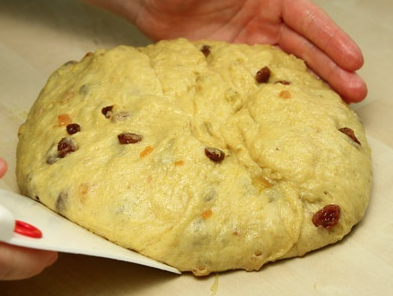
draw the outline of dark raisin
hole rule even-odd
[[[60,159],[56,154],[56,156],[52,154],[51,154],[47,156],[46,163],[50,165],[54,164],[56,162]]]
[[[86,52],[86,53],[83,58],[89,57],[90,56],[94,54],[91,52]]]
[[[67,66],[77,64],[77,61],[71,60],[69,61],[67,61],[67,62],[63,64],[63,66]]]
[[[55,203],[55,208],[58,213],[63,214],[65,211],[67,207],[67,204],[68,194],[66,191],[62,191],[58,196]]]
[[[200,50],[204,55],[206,57],[208,57],[209,56],[211,47],[208,45],[203,45]]]
[[[64,158],[67,155],[77,150],[77,146],[75,141],[72,139],[68,137],[67,137],[60,140],[57,146],[58,155],[60,158]]]
[[[331,205],[327,205],[313,215],[312,220],[313,224],[317,227],[322,227],[326,229],[329,229],[337,225],[340,218],[341,213],[340,206],[333,204],[329,204]]]
[[[142,140],[142,136],[134,133],[126,132],[118,135],[118,140],[120,144],[134,144],[139,142]]]
[[[354,131],[351,128],[345,127],[343,128],[338,129],[338,130],[346,135],[350,138],[355,142],[360,145],[362,144],[360,142],[355,135]]]
[[[127,120],[130,116],[131,115],[127,112],[123,111],[122,112],[112,113],[112,116],[111,121],[116,123],[117,122],[121,122]]]
[[[60,159],[59,155],[58,154],[56,146],[55,148],[51,148],[48,152],[47,156],[46,157],[46,163],[49,164],[53,164]]]
[[[269,68],[266,66],[262,68],[256,73],[255,78],[258,83],[267,83],[270,77],[271,72]]]
[[[205,154],[208,158],[214,162],[219,162],[223,161],[225,157],[225,153],[219,149],[210,147],[206,147],[205,150]]]
[[[106,118],[110,118],[112,114],[113,106],[107,106],[103,108],[102,109],[101,111],[102,113]]]
[[[80,125],[75,123],[71,123],[73,124],[68,124],[66,127],[67,133],[70,135],[72,135],[76,133],[80,132],[81,128],[80,130]]]
[[[274,83],[275,84],[290,85],[291,83],[291,82],[283,80],[279,80]]]
[[[82,85],[79,89],[79,91],[78,91],[80,95],[85,96],[89,93],[90,87],[87,85],[86,84]]]

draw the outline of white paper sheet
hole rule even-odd
[[[135,263],[168,271],[176,273],[181,273],[176,269],[168,266],[116,245],[103,238],[96,235],[62,217],[32,199],[22,196],[6,190],[0,189],[0,240],[10,244],[38,249],[51,250],[62,252],[88,255],[108,258]],[[19,220],[30,224],[39,229],[43,234],[42,238],[33,238],[14,233],[15,220]]]

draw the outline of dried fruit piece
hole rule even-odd
[[[72,135],[78,132],[80,132],[81,129],[79,124],[73,123],[72,124],[68,124],[66,127],[67,133],[70,135]]]
[[[111,121],[115,123],[117,122],[121,122],[127,120],[130,116],[130,114],[129,113],[125,111],[120,111],[122,112],[112,113],[112,116]]]
[[[79,88],[79,91],[78,91],[80,95],[85,96],[89,93],[89,86],[85,84],[83,85]]]
[[[90,56],[94,54],[91,52],[86,52],[86,53],[83,58],[89,57]]]
[[[69,137],[65,137],[67,138],[62,138],[57,145],[58,157],[63,158],[67,155],[77,150],[77,145],[75,141],[71,138]]]
[[[74,60],[70,60],[66,62],[62,65],[65,66],[74,65],[78,63],[78,62]]]
[[[81,195],[85,195],[89,192],[90,188],[89,184],[87,183],[81,183],[79,186],[78,190]]]
[[[146,157],[149,154],[154,151],[153,147],[149,146],[146,146],[144,150],[140,153],[140,158]]]
[[[57,156],[57,152],[56,155],[52,153],[51,153],[49,154],[48,155],[46,159],[46,163],[50,165],[54,164],[56,162],[60,159],[58,155]]]
[[[134,133],[126,132],[118,135],[118,140],[120,144],[134,144],[139,142],[142,140],[142,136]]]
[[[107,106],[103,108],[102,109],[101,111],[103,115],[107,118],[110,118],[112,115],[113,105],[111,106]]]
[[[291,83],[291,82],[283,80],[279,80],[277,81],[273,84],[277,84],[290,85]]]
[[[206,211],[202,212],[201,217],[203,220],[207,220],[208,219],[213,215],[213,211],[211,209],[207,209],[209,210],[204,210]]]
[[[258,189],[260,191],[267,190],[265,189],[270,188],[274,185],[268,181],[265,177],[261,176],[257,176],[252,179],[252,185]]]
[[[270,77],[271,72],[269,68],[266,66],[262,68],[256,73],[255,78],[258,83],[267,83]]]
[[[203,45],[201,49],[199,50],[205,55],[203,56],[207,57],[209,56],[211,47],[208,45]]]
[[[180,166],[184,165],[184,161],[183,160],[179,160],[174,162],[174,166]]]
[[[360,145],[362,144],[360,142],[355,135],[354,131],[350,128],[346,127],[342,128],[339,128],[338,130],[346,135],[350,138],[355,142]]]
[[[219,149],[210,147],[206,147],[205,150],[205,154],[208,158],[214,162],[219,162],[223,161],[225,157],[225,153]]]
[[[322,227],[326,229],[329,229],[337,225],[340,218],[341,212],[340,206],[339,206],[335,204],[329,204],[331,205],[327,205],[313,215],[312,220],[313,224],[317,227]]]
[[[64,191],[62,191],[58,196],[55,203],[55,208],[58,213],[62,214],[66,211],[67,205],[68,196],[68,192]]]
[[[279,96],[284,99],[288,99],[291,98],[291,93],[289,91],[285,90],[281,91],[281,93],[280,91]]]
[[[58,122],[59,126],[64,126],[70,124],[72,121],[71,117],[67,114],[60,114],[62,115],[58,115]]]
[[[212,271],[208,271],[210,270],[205,266],[201,264],[198,265],[194,268],[192,268],[192,273],[197,276],[201,276],[209,274]],[[213,292],[212,294],[214,294]],[[214,292],[214,289],[213,290]]]

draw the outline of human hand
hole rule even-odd
[[[47,267],[51,265],[56,261],[58,256],[57,252],[51,251],[39,250],[10,245],[0,241],[0,280],[17,280],[29,278],[42,272]]]
[[[112,11],[124,17],[133,23],[147,36],[154,40],[182,37],[194,40],[199,39],[212,39],[238,43],[257,44],[255,43],[277,45],[285,51],[304,59],[308,66],[323,79],[349,103],[362,101],[367,96],[367,88],[365,83],[355,72],[363,66],[363,57],[361,51],[354,41],[336,25],[332,19],[317,6],[309,0],[214,0],[160,0],[156,1],[114,0],[84,0]]]
[[[53,264],[56,260],[58,255],[56,252],[50,251],[38,250],[15,246],[0,242],[0,280],[14,280],[28,278],[38,274],[44,270],[47,267]],[[6,172],[7,168],[7,164],[4,160],[0,158],[0,179]]]

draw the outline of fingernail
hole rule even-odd
[[[7,163],[5,162],[6,161],[0,158],[0,178],[6,173],[7,169]]]

